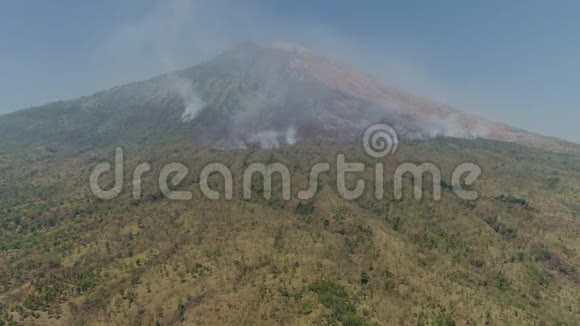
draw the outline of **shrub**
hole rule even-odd
[[[313,284],[309,287],[310,291],[317,293],[321,304],[330,309],[333,317],[344,325],[365,325],[366,323],[365,319],[357,315],[356,306],[351,301],[345,289],[336,283],[329,281],[321,281]]]
[[[314,212],[314,204],[313,202],[309,202],[305,204],[299,203],[298,204],[296,208],[296,213],[303,216],[311,214]]]
[[[360,282],[362,286],[368,285],[369,281],[369,277],[367,273],[363,271],[360,275]]]
[[[517,236],[517,230],[513,228],[507,226],[503,224],[498,221],[497,217],[490,216],[485,219],[485,222],[496,232],[506,239],[515,239]]]
[[[177,311],[178,316],[178,320],[182,322],[184,321],[185,317],[185,308],[184,304],[179,303]]]
[[[496,280],[496,288],[502,292],[504,292],[508,290],[509,286],[509,281],[506,276],[502,273],[499,273],[499,274]]]
[[[522,198],[518,198],[511,195],[506,196],[502,194],[502,195],[496,197],[496,199],[501,201],[507,203],[524,207],[527,207],[528,205],[527,200]]]

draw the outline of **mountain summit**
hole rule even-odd
[[[103,142],[109,143],[167,133],[180,133],[191,138],[192,142],[226,148],[254,146],[273,147],[313,138],[347,141],[358,138],[366,127],[377,122],[384,122],[393,126],[403,138],[424,138],[443,136],[472,138],[479,137],[512,142],[559,151],[579,150],[577,146],[560,140],[533,134],[460,111],[383,85],[380,81],[349,66],[333,62],[301,47],[280,43],[265,47],[250,43],[242,43],[207,62],[187,69],[166,74],[141,82],[137,82],[73,100],[51,103],[0,117],[0,135],[5,145],[57,143],[62,140],[73,138],[75,142],[87,145]]]

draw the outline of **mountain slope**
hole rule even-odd
[[[75,99],[0,116],[0,324],[81,325],[276,325],[577,325],[580,318],[580,157],[572,145],[483,120],[385,87],[352,69],[323,60],[305,50],[280,46],[264,48],[245,43],[202,65]],[[424,181],[422,200],[413,200],[411,180],[405,179],[403,200],[395,200],[393,182],[396,167],[405,162],[431,162],[442,169],[442,201],[433,201],[431,177]],[[119,197],[103,201],[91,193],[88,178],[98,164],[112,161],[116,146],[124,147],[125,180]],[[291,172],[291,200],[282,199],[281,178],[273,177],[273,196],[266,200],[262,180],[253,180],[251,199],[244,199],[242,185],[243,172],[253,162],[284,164]],[[359,144],[362,131],[376,121],[389,122],[402,135],[398,152],[381,159],[370,158]],[[211,200],[202,195],[199,175],[205,165],[218,161],[229,168],[234,178],[233,200]],[[450,174],[463,161],[479,165],[484,173],[471,188],[481,195],[477,201],[465,201],[454,195]],[[158,185],[162,167],[177,161],[187,166],[188,175],[175,189],[192,191],[192,200],[178,201],[165,198]],[[337,154],[344,154],[347,162],[364,162],[365,170],[345,178],[349,190],[361,179],[367,185],[363,197],[345,201],[337,190]],[[321,174],[317,195],[307,200],[297,200],[296,192],[308,188],[311,167],[320,162],[330,162],[331,171]],[[144,161],[152,166],[143,176],[141,198],[133,199],[132,171]],[[375,164],[384,164],[385,198],[375,199]],[[209,178],[210,187],[224,193],[224,181],[218,174]],[[500,140],[475,138],[482,130]],[[112,173],[104,174],[103,186],[113,183]]]
[[[71,101],[57,102],[0,117],[0,146],[16,146],[24,144],[45,145],[73,139],[80,144],[91,146],[147,136],[163,135],[168,131],[189,135],[195,144],[211,144],[228,147],[246,147],[255,144],[270,146],[285,142],[290,132],[297,141],[314,138],[348,140],[360,135],[371,123],[387,122],[397,129],[403,138],[427,138],[437,136],[466,137],[481,137],[539,147],[559,152],[579,151],[580,146],[559,140],[533,134],[458,111],[447,106],[436,104],[428,100],[385,87],[378,81],[349,67],[331,62],[303,49],[286,46],[261,47],[251,43],[237,46],[206,63],[145,81],[122,86]]]
[[[140,162],[151,162],[152,168],[143,181],[144,197],[133,201],[129,179],[119,197],[110,201],[97,200],[88,190],[87,177],[95,163],[111,160],[112,148],[68,157],[51,156],[2,164],[0,207],[0,300],[3,312],[1,319],[48,324],[177,324],[249,324],[256,325],[313,323],[435,325],[444,323],[471,324],[576,324],[580,313],[579,240],[578,200],[580,173],[580,156],[547,153],[501,142],[440,138],[436,140],[405,143],[397,154],[381,161],[387,171],[385,185],[392,184],[392,172],[400,162],[433,162],[447,172],[466,157],[483,167],[485,176],[475,185],[482,198],[475,202],[464,202],[446,190],[440,203],[430,200],[429,183],[425,184],[427,198],[417,202],[411,198],[412,189],[406,185],[404,201],[394,200],[392,189],[387,187],[384,201],[375,199],[372,191],[357,201],[346,201],[337,195],[334,172],[324,176],[320,183],[322,190],[311,201],[282,200],[277,179],[272,199],[262,199],[256,186],[251,200],[242,200],[241,175],[250,162],[280,162],[292,168],[292,190],[306,189],[310,166],[318,162],[332,162],[340,152],[350,161],[368,158],[361,149],[329,143],[305,143],[273,150],[193,150],[187,138],[167,143],[144,143],[127,149],[126,170],[131,171]],[[236,184],[234,199],[213,201],[202,196],[199,189],[199,173],[206,162],[221,162],[231,168]],[[193,200],[174,201],[163,198],[155,184],[161,168],[169,162],[184,162],[191,171],[180,187],[193,191]],[[372,190],[374,171],[371,164],[359,175]],[[221,178],[209,179],[213,188],[224,190]]]

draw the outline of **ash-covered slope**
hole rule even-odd
[[[190,138],[193,143],[227,147],[242,147],[251,146],[272,147],[305,139],[318,138],[347,141],[356,139],[366,127],[377,122],[387,122],[397,129],[403,138],[431,137],[439,135],[457,137],[480,137],[514,142],[560,151],[578,150],[578,146],[555,139],[540,136],[464,113],[442,105],[386,87],[375,79],[346,66],[334,63],[304,49],[285,45],[261,47],[252,43],[245,43],[237,46],[206,63],[143,81],[122,86],[70,101],[57,102],[0,117],[0,149],[12,146],[72,143],[88,146],[163,137],[169,134],[180,134]]]

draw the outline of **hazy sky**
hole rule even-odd
[[[568,1],[501,0],[497,1],[337,1],[292,1],[100,0],[90,1],[68,0],[43,1],[29,0],[8,0],[0,2],[0,114],[51,101],[73,98],[117,85],[150,77],[163,72],[199,63],[240,41],[251,40],[263,43],[279,40],[297,43],[376,75],[390,85],[449,104],[461,109],[532,131],[580,142],[580,2]]]

